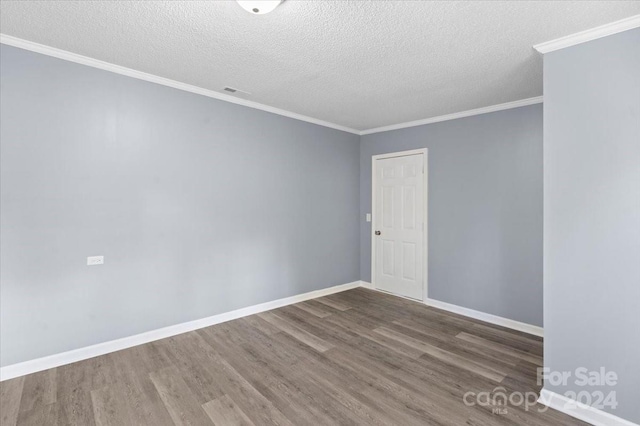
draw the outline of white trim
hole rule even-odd
[[[533,46],[534,49],[543,54],[590,41],[615,34],[632,29],[640,27],[640,15],[635,15],[624,19],[600,26],[570,35],[553,40],[537,44]]]
[[[359,287],[360,281],[335,286],[239,309],[205,318],[158,329],[139,334],[64,352],[7,366],[0,368],[0,381],[6,380],[21,376],[91,358],[113,352],[206,327],[281,307]]]
[[[395,158],[404,156],[408,156],[420,154],[427,154],[427,148],[421,148],[419,149],[406,150],[404,151],[387,153],[374,155],[372,156],[374,160],[390,158]]]
[[[581,403],[567,397],[542,388],[538,402],[541,404],[593,425],[598,426],[639,426],[637,424],[596,408]]]
[[[364,281],[360,281],[360,286],[365,288],[375,290],[375,289],[371,283]]]
[[[372,288],[377,289],[375,283],[375,255],[376,251],[375,240],[375,228],[376,174],[376,161],[381,159],[392,158],[415,155],[423,155],[423,182],[424,187],[423,206],[423,287],[422,296],[424,301],[428,295],[428,148],[422,148],[397,152],[374,155],[372,157],[372,178],[371,182],[372,200],[371,213],[372,217],[371,224],[371,270]]]
[[[432,299],[426,298],[422,303],[429,306],[468,317],[492,324],[501,326],[537,336],[543,337],[543,328],[538,326],[533,325],[486,313]],[[370,283],[361,280],[361,287],[378,291],[398,297],[403,297],[398,295],[377,289]],[[421,302],[414,299],[405,298],[419,303]]]
[[[228,102],[306,122],[358,135],[365,135],[434,123],[530,105],[544,102],[542,96],[531,98],[460,112],[424,119],[387,126],[368,129],[362,131],[322,120],[285,110],[224,94],[151,74],[146,73],[103,61],[84,56],[60,49],[48,46],[0,33],[0,43],[12,46],[68,61],[108,71],[146,81]]]
[[[454,113],[435,117],[413,121],[386,126],[368,129],[360,132],[360,135],[365,135],[401,129],[429,124],[461,118],[488,113],[510,109],[536,104],[543,102],[543,96],[529,98],[490,106]]]
[[[135,70],[52,47],[36,43],[0,33],[0,43],[12,46],[68,61],[108,71],[134,78],[213,98],[222,101],[228,102],[314,124],[359,135],[360,131],[344,126],[274,107],[239,98],[169,79]]]
[[[493,324],[541,337],[543,337],[543,328],[541,327],[521,322],[506,318],[460,306],[432,299],[426,299],[424,303],[430,306],[479,320]]]

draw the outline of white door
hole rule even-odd
[[[388,158],[373,158],[374,186],[374,220],[373,224],[374,252],[374,282],[377,289],[416,299],[423,300],[424,248],[424,218],[425,182],[424,175],[425,155],[422,153]]]

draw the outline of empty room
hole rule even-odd
[[[0,0],[0,426],[253,425],[640,426],[640,1],[468,1],[292,0],[150,1]]]

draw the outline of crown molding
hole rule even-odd
[[[407,122],[365,130],[360,132],[360,135],[366,135],[418,126],[472,116],[521,107],[541,103],[543,102],[543,96],[530,98],[489,106],[476,109],[459,112],[430,118]]]
[[[537,97],[440,116],[360,131],[355,129],[296,113],[232,96],[147,73],[81,55],[71,52],[0,33],[0,43],[64,60],[154,83],[235,104],[322,126],[358,135],[365,135],[416,126],[444,121],[530,105],[542,102],[542,97]]]
[[[590,41],[632,29],[640,27],[640,15],[635,15],[630,17],[587,30],[546,42],[534,45],[533,48],[543,54]]]
[[[358,135],[361,134],[358,130],[278,108],[220,93],[210,90],[128,68],[107,62],[84,56],[60,49],[48,46],[0,33],[0,43],[76,63],[146,81],[162,85],[231,103],[240,105],[259,110],[306,122]]]

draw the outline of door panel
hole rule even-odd
[[[382,273],[387,276],[393,277],[394,275],[395,264],[394,261],[394,241],[390,240],[382,240]]]
[[[381,210],[382,226],[383,228],[392,229],[393,227],[393,202],[394,188],[391,186],[383,186],[382,189],[382,212]]]
[[[374,160],[375,183],[374,230],[381,233],[372,237],[376,239],[375,248],[374,279],[376,288],[419,300],[423,299],[423,259],[424,217],[423,213],[425,192],[423,175],[424,154],[411,155]]]
[[[409,243],[405,242],[403,245],[403,251],[402,255],[403,263],[403,267],[402,269],[403,273],[402,278],[415,281],[416,277],[416,255],[416,243]]]
[[[415,192],[416,188],[413,186],[403,186],[403,204],[402,208],[403,218],[403,229],[407,230],[411,230],[415,229],[416,218],[415,217],[415,208],[416,210],[415,201]]]

